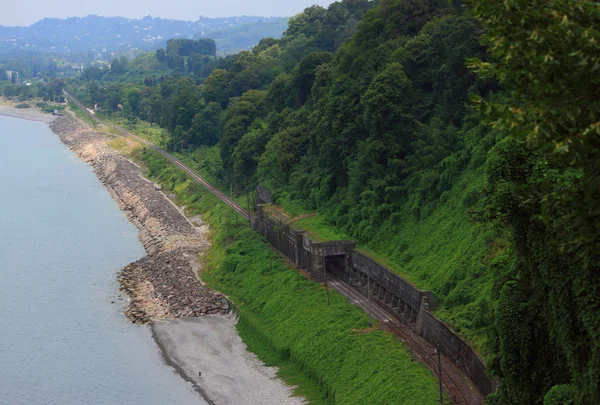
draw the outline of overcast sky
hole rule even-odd
[[[292,16],[302,11],[305,7],[315,4],[326,6],[334,2],[330,0],[59,0],[55,1],[39,0],[24,0],[20,1],[8,0],[0,6],[0,25],[19,26],[31,24],[45,17],[56,17],[63,18],[73,16],[85,16],[89,14],[94,14],[104,16],[122,16],[132,18],[137,18],[149,15],[156,17],[186,20],[197,20],[200,15],[208,17],[220,17],[245,15],[256,16]]]

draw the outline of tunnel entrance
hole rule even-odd
[[[326,273],[328,279],[340,279],[344,281],[347,281],[349,277],[349,269],[346,268],[348,260],[347,254],[343,254],[339,255],[329,255],[324,257],[324,262]]]

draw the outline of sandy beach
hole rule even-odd
[[[284,385],[276,376],[277,368],[267,367],[253,354],[248,352],[245,345],[235,330],[235,319],[231,316],[219,316],[212,315],[199,318],[189,318],[152,325],[154,337],[166,357],[167,362],[172,362],[177,371],[202,392],[204,397],[211,403],[217,405],[233,404],[254,405],[298,405],[306,403],[300,398],[291,397],[291,388]]]
[[[0,115],[16,118],[39,122],[50,123],[58,117],[50,114],[43,113],[37,109],[33,108],[23,109],[19,109],[3,103],[4,104],[0,104]]]

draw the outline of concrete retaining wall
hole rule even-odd
[[[485,396],[494,391],[496,387],[487,375],[486,368],[483,362],[465,341],[440,320],[427,310],[424,310],[419,313],[416,324],[416,333],[421,336],[431,343],[439,346],[441,352],[451,360],[460,369],[465,373],[477,388],[481,394]]]
[[[253,229],[261,233],[270,244],[296,264],[296,266],[309,272],[313,281],[324,282],[331,276],[339,277],[357,289],[361,290],[373,300],[400,319],[415,326],[416,333],[434,345],[439,346],[442,353],[450,359],[465,373],[484,396],[494,391],[496,386],[487,375],[485,366],[473,349],[449,327],[433,315],[430,311],[438,307],[439,303],[431,291],[420,290],[381,264],[356,250],[354,241],[340,241],[316,242],[310,239],[304,231],[291,229],[284,218],[278,216],[273,212],[267,212],[259,202],[270,201],[271,196],[267,189],[258,189],[257,194],[258,205],[250,221]]]

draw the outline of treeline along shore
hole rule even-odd
[[[125,314],[135,323],[150,323],[155,321],[185,317],[195,317],[207,314],[225,314],[229,312],[229,303],[223,295],[205,286],[196,275],[200,265],[197,255],[211,246],[207,238],[208,227],[200,221],[195,224],[189,221],[161,191],[159,186],[143,177],[141,169],[118,152],[108,146],[104,136],[81,123],[73,116],[63,116],[53,121],[49,126],[73,152],[91,166],[97,176],[130,220],[139,229],[139,238],[148,255],[124,268],[119,276],[121,289],[132,298]]]

